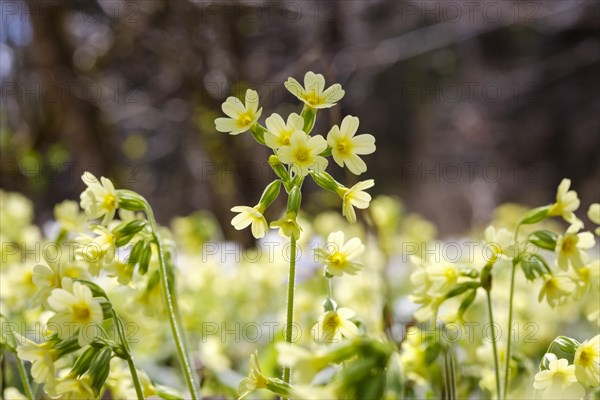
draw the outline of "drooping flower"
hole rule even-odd
[[[545,297],[552,308],[558,305],[564,304],[575,291],[577,286],[571,277],[564,275],[555,275],[543,274],[544,283],[539,293],[538,300],[540,303]]]
[[[301,234],[302,228],[297,222],[296,217],[289,214],[286,214],[285,216],[278,220],[271,222],[270,227],[273,228],[279,228],[279,233],[282,237],[291,238],[298,240]]]
[[[343,205],[342,206],[342,215],[351,223],[356,223],[356,214],[354,207],[361,209],[367,209],[371,200],[371,195],[363,191],[374,186],[374,182],[373,178],[368,180],[359,182],[349,189],[343,186],[339,187],[337,190],[338,195],[342,198]]]
[[[60,399],[71,400],[95,400],[96,396],[91,386],[91,377],[87,374],[79,378],[68,376],[58,381],[54,389],[51,393],[53,397],[59,397]]]
[[[62,284],[62,288],[54,289],[47,301],[52,310],[57,313],[48,321],[50,329],[54,329],[60,338],[66,338],[70,337],[74,334],[73,327],[78,333],[78,342],[82,347],[89,343],[95,338],[97,331],[97,325],[101,324],[103,320],[103,313],[100,299],[93,297],[92,293],[89,287],[78,282],[73,282],[68,278],[64,278]]]
[[[323,75],[314,73],[310,71],[305,74],[304,81],[304,87],[296,80],[290,77],[284,84],[288,91],[311,108],[317,109],[321,109],[333,107],[336,103],[342,99],[345,93],[340,84],[334,84],[325,90],[325,80]]]
[[[556,201],[550,208],[548,214],[552,216],[561,216],[568,222],[574,223],[577,219],[574,213],[578,208],[580,204],[577,194],[574,190],[569,190],[571,183],[570,179],[563,179],[559,185],[557,190]]]
[[[15,334],[17,341],[17,355],[22,360],[29,361],[32,363],[31,370],[31,374],[36,383],[45,384],[49,387],[54,387],[56,371],[54,362],[58,359],[58,353],[53,347],[52,342],[36,343],[16,333]]]
[[[237,230],[242,230],[251,225],[251,228],[253,236],[258,239],[264,237],[269,228],[266,220],[263,214],[262,206],[258,205],[254,207],[242,206],[234,206],[230,211],[240,213],[232,219],[231,223],[235,228]]]
[[[92,219],[103,217],[102,225],[106,226],[113,218],[118,207],[119,199],[118,195],[111,181],[105,177],[101,177],[100,181],[92,174],[86,171],[82,176],[82,181],[87,185],[87,189],[80,194],[80,204],[89,218]]]
[[[365,248],[359,238],[351,238],[348,242],[344,242],[344,233],[340,231],[329,234],[326,245],[315,250],[315,253],[319,261],[325,264],[328,273],[337,276],[341,276],[345,273],[349,275],[354,275],[361,270],[362,264],[353,260],[363,255]]]
[[[574,357],[575,373],[579,382],[587,386],[596,387],[600,386],[600,335],[597,335],[592,338],[580,344],[577,348]]]
[[[592,248],[595,244],[595,240],[593,234],[589,232],[576,233],[582,228],[582,224],[579,222],[574,222],[567,230],[565,234],[558,237],[556,243],[555,251],[558,255],[557,259],[557,263],[560,268],[564,270],[568,269],[570,265],[577,269],[581,268],[589,260],[585,250]]]
[[[116,251],[116,237],[113,233],[103,226],[96,225],[92,227],[92,232],[98,236],[91,236],[84,234],[76,237],[77,245],[75,254],[89,265],[91,274],[97,276],[104,265],[113,262]]]
[[[281,162],[290,165],[291,170],[296,174],[302,176],[308,175],[310,169],[317,172],[325,171],[328,164],[327,159],[319,155],[327,148],[327,143],[321,135],[311,136],[302,131],[295,131],[290,138],[290,144],[285,146],[280,147],[277,153]]]
[[[348,337],[357,336],[359,333],[357,326],[349,319],[355,316],[355,312],[351,309],[343,307],[333,311],[328,311],[321,315],[317,323],[314,328],[318,336],[318,341],[325,343],[336,343],[341,341],[342,337]]]
[[[259,101],[258,93],[254,90],[248,89],[245,95],[245,103],[235,97],[228,97],[222,105],[222,111],[230,118],[217,118],[215,121],[217,131],[227,133],[231,135],[237,135],[250,129],[258,120],[262,112],[262,108],[258,109]]]
[[[375,144],[375,137],[369,134],[355,135],[358,129],[359,123],[359,118],[352,116],[346,116],[343,120],[340,127],[334,125],[329,132],[327,136],[327,142],[331,149],[334,161],[341,167],[345,165],[354,175],[359,175],[367,170],[366,164],[359,156],[373,153],[376,149]]]
[[[582,398],[585,394],[585,390],[577,381],[575,374],[575,365],[569,365],[568,360],[564,359],[555,359],[550,361],[548,369],[540,371],[535,375],[534,388],[538,390],[543,390],[543,399],[577,399]]]
[[[258,389],[266,388],[268,383],[268,378],[263,375],[261,369],[258,358],[258,352],[256,351],[250,355],[250,370],[248,376],[241,381],[238,388],[239,400],[244,398],[255,390]]]
[[[265,134],[264,137],[267,146],[273,149],[278,149],[283,146],[290,146],[290,139],[292,134],[297,131],[302,131],[304,123],[303,117],[295,113],[291,113],[288,117],[287,124],[279,114],[274,113],[264,121],[268,130]]]

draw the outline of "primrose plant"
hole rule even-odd
[[[343,118],[340,125],[333,125],[326,136],[312,133],[318,111],[334,107],[346,94],[339,83],[327,87],[323,75],[307,72],[303,84],[290,77],[284,84],[290,93],[303,103],[300,114],[292,113],[285,118],[275,113],[266,118],[264,127],[259,121],[263,111],[259,106],[259,97],[256,91],[247,89],[244,101],[230,96],[222,106],[222,110],[229,117],[216,119],[215,124],[218,131],[235,135],[248,131],[258,143],[267,147],[274,153],[267,160],[278,178],[267,186],[257,204],[253,206],[235,206],[232,211],[238,213],[232,220],[233,227],[240,230],[250,226],[253,236],[258,239],[264,236],[269,228],[279,229],[279,234],[290,240],[290,254],[285,341],[291,344],[294,316],[294,302],[297,242],[303,230],[297,219],[302,199],[302,188],[306,177],[310,176],[321,188],[336,193],[342,200],[342,213],[351,224],[357,221],[355,208],[367,209],[372,197],[364,191],[375,185],[372,179],[361,181],[349,188],[338,182],[327,172],[330,156],[338,166],[347,168],[352,174],[359,175],[367,171],[367,166],[361,156],[375,152],[375,137],[369,134],[357,134],[359,127],[359,118],[349,115]],[[329,235],[327,247],[317,251],[317,256],[326,267],[324,275],[327,280],[328,296],[324,303],[324,313],[318,322],[320,340],[325,341],[358,334],[358,328],[349,320],[354,314],[353,310],[338,307],[331,297],[331,281],[334,276],[357,273],[361,268],[357,260],[365,249],[359,238],[353,238],[345,242],[343,232],[336,232]],[[240,396],[244,396],[257,388],[267,388],[284,397],[290,395],[290,366],[283,367],[282,380],[264,377],[260,372],[257,355],[253,354],[251,360],[252,371],[240,386]],[[287,195],[287,208],[280,218],[268,224],[264,214],[281,192],[281,186]]]

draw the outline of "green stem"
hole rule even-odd
[[[25,393],[28,399],[32,400],[34,399],[33,394],[27,374],[25,369],[24,362],[19,358],[15,355],[19,372],[21,378]]]
[[[113,309],[112,314],[118,336],[127,356],[126,360],[128,364],[138,399],[143,400],[144,396],[142,388],[133,357],[121,320]]]
[[[509,303],[509,309],[507,329],[508,338],[507,339],[507,344],[505,362],[503,393],[503,399],[507,398],[510,376],[510,371],[512,339],[511,331],[513,319],[513,303],[514,297],[515,275],[520,256],[520,250],[518,240],[518,235],[521,224],[520,222],[515,228],[514,241],[516,248],[513,255],[510,286]]]
[[[494,361],[495,379],[496,385],[496,395],[499,400],[501,398],[500,379],[500,369],[498,357],[497,344],[493,313],[491,295],[491,290],[486,290],[487,298],[487,302],[490,324],[492,328],[491,330],[493,351]]]
[[[158,250],[159,266],[159,272],[162,288],[163,299],[166,306],[172,333],[190,394],[193,400],[202,398],[197,388],[194,376],[194,372],[189,355],[188,347],[184,336],[184,332],[180,324],[178,308],[175,300],[174,285],[170,285],[165,257],[157,226],[153,212],[149,204],[146,203],[146,212]]]
[[[285,341],[292,344],[293,322],[294,306],[295,284],[296,254],[296,239],[292,236],[290,240],[290,257],[289,276],[288,285],[287,308],[287,317],[286,324]],[[290,383],[291,372],[291,368],[285,367],[283,371],[283,379],[285,383]]]

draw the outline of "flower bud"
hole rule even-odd
[[[266,131],[266,129],[261,126],[257,123],[256,123],[250,127],[250,131],[255,140],[260,144],[265,145],[266,143],[264,137],[264,135]]]
[[[549,216],[549,212],[550,206],[542,206],[544,207],[539,207],[531,210],[525,214],[520,223],[521,224],[531,224],[539,222],[545,219]]]
[[[330,191],[337,192],[342,185],[337,182],[331,175],[326,172],[317,172],[311,171],[310,173],[316,184],[325,189]]]
[[[546,230],[542,230],[532,233],[529,237],[529,241],[539,247],[543,249],[550,250],[554,251],[555,247],[556,247],[557,235],[553,232]]]
[[[148,223],[144,220],[135,220],[131,221],[122,223],[118,226],[112,231],[117,238],[116,242],[116,246],[119,247],[123,246],[128,243],[132,239],[134,235],[141,231]]]
[[[92,362],[101,350],[95,347],[91,346],[85,351],[84,351],[82,355],[78,357],[73,366],[71,370],[71,375],[78,377],[84,374],[89,368]]]
[[[151,257],[152,251],[151,244],[149,243],[144,246],[144,247],[140,254],[139,263],[139,272],[141,275],[145,275],[147,273]]]
[[[271,155],[268,160],[269,164],[278,177],[285,181],[289,181],[289,173],[285,167],[280,161],[278,156],[276,155]]]
[[[324,300],[322,304],[325,312],[331,311],[335,311],[337,309],[337,305],[335,301],[333,299],[329,298],[328,298]]]
[[[108,376],[110,369],[110,363],[112,355],[112,349],[108,347],[104,347],[99,353],[94,360],[90,366],[89,370],[89,374],[92,378],[92,383],[91,387],[94,389],[95,393],[100,393],[101,390]]]
[[[288,197],[287,210],[287,215],[295,217],[298,213],[300,208],[302,197],[301,190],[296,186],[291,189]]]
[[[275,200],[278,196],[280,191],[281,181],[277,180],[269,184],[265,189],[261,197],[259,204],[262,210],[261,213],[268,208]]]
[[[309,134],[312,130],[314,126],[316,120],[316,116],[317,110],[311,107],[305,105],[301,114],[301,116],[304,120],[304,122],[303,131]]]
[[[578,341],[569,337],[563,336],[558,336],[553,342],[552,344],[555,344],[564,352],[571,355],[574,355],[576,351],[580,344]]]
[[[126,210],[133,211],[138,211],[145,210],[147,203],[145,199],[140,195],[130,190],[120,189],[117,191],[119,200],[118,207]]]

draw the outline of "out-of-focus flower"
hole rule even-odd
[[[277,153],[281,162],[290,165],[291,170],[296,174],[302,176],[308,175],[310,169],[319,173],[327,168],[328,162],[326,158],[319,155],[327,148],[327,143],[321,135],[311,136],[302,131],[295,131],[290,138],[290,144],[285,146],[280,147]]]
[[[406,377],[407,378],[416,382],[419,384],[425,384],[430,378],[430,374],[426,362],[426,347],[423,341],[425,335],[418,327],[409,327],[406,333],[406,339],[401,346],[400,360],[402,367],[401,369]]]
[[[53,347],[51,342],[46,342],[38,344],[16,333],[15,334],[17,341],[17,355],[22,360],[29,361],[32,363],[31,370],[31,374],[36,383],[42,384],[46,384],[47,387],[53,387],[55,382],[55,376],[56,372],[54,363],[58,358],[58,353]]]
[[[580,344],[577,348],[574,357],[575,373],[578,381],[584,385],[592,387],[598,387],[600,384],[600,335],[597,335],[592,338]]]
[[[231,135],[237,135],[250,129],[258,120],[262,112],[262,108],[258,109],[259,101],[258,93],[254,90],[248,89],[245,95],[245,103],[233,96],[227,98],[222,105],[222,111],[230,118],[217,118],[215,121],[217,131],[227,133]]]
[[[340,84],[334,84],[325,90],[325,80],[323,75],[314,73],[310,71],[305,74],[304,81],[304,87],[296,80],[290,77],[284,84],[288,91],[311,108],[317,109],[321,109],[333,107],[336,103],[342,99],[345,93]]]
[[[39,290],[32,300],[33,304],[42,304],[47,306],[46,300],[51,293],[52,289],[59,287],[64,276],[73,279],[90,279],[91,277],[87,271],[82,261],[76,260],[69,262],[65,262],[61,260],[53,260],[46,258],[47,265],[41,264],[34,266],[32,280],[35,285],[39,287]]]
[[[562,270],[567,270],[571,264],[576,269],[582,268],[588,260],[588,257],[585,250],[592,248],[595,244],[595,240],[593,234],[589,232],[576,233],[582,228],[581,222],[574,222],[567,230],[564,235],[562,235],[557,238],[555,251],[558,255],[557,260],[557,264]]]
[[[264,137],[267,146],[273,149],[278,149],[283,146],[290,146],[290,139],[292,134],[297,131],[302,131],[304,123],[303,118],[295,113],[291,113],[288,117],[287,124],[279,114],[274,113],[264,121],[268,130],[265,134]]]
[[[68,376],[58,381],[54,389],[50,393],[54,397],[59,397],[60,399],[71,400],[95,400],[96,396],[91,386],[91,378],[88,374],[78,378]]]
[[[543,274],[544,283],[539,293],[538,300],[540,303],[545,297],[552,308],[558,305],[564,304],[575,291],[577,286],[571,277],[564,275],[555,275]]]
[[[598,225],[600,225],[600,203],[595,203],[590,205],[589,209],[587,214],[589,219],[594,223]],[[600,227],[597,227],[594,232],[598,236],[600,236]]]
[[[358,238],[351,238],[348,242],[344,242],[344,233],[340,231],[329,234],[326,245],[316,249],[315,253],[318,258],[319,262],[324,263],[329,273],[336,276],[341,276],[345,273],[349,275],[354,275],[362,269],[362,264],[354,261],[353,260],[359,257],[364,253],[365,247]]]
[[[54,206],[54,214],[55,218],[62,228],[70,232],[79,232],[84,231],[87,220],[85,214],[81,213],[79,205],[76,201],[66,200]]]
[[[577,399],[582,398],[585,394],[585,390],[577,381],[575,374],[575,365],[569,365],[568,360],[564,359],[555,359],[549,362],[549,369],[538,372],[535,376],[534,388],[538,390],[543,390],[543,399]]]
[[[342,198],[342,215],[351,223],[356,223],[356,214],[354,207],[361,209],[367,209],[371,200],[371,195],[363,191],[374,186],[374,179],[370,179],[365,181],[360,181],[349,189],[343,186],[339,187],[337,190],[338,195]]]
[[[264,237],[269,228],[266,220],[263,214],[262,206],[258,205],[254,207],[242,206],[235,206],[230,211],[240,213],[232,219],[231,223],[235,228],[237,230],[242,230],[251,225],[251,228],[253,236],[258,239]]]
[[[366,163],[358,156],[372,154],[375,150],[375,136],[368,134],[354,136],[358,130],[359,122],[359,118],[352,116],[346,116],[343,120],[340,127],[334,125],[329,132],[327,136],[327,144],[331,147],[334,160],[340,167],[346,165],[353,174],[359,175],[367,170]]]
[[[98,275],[103,265],[113,262],[116,251],[116,238],[114,234],[105,227],[96,225],[92,228],[92,232],[98,236],[91,236],[83,234],[75,238],[78,244],[75,254],[85,261],[90,267],[90,273],[95,276]]]
[[[485,237],[485,241],[489,247],[491,252],[492,260],[490,261],[495,261],[496,259],[501,258],[507,259],[512,257],[511,249],[512,247],[512,235],[508,230],[503,228],[498,230],[493,226],[490,226],[486,228],[484,235]]]
[[[71,333],[72,328],[78,329],[78,343],[83,347],[94,339],[98,328],[92,325],[101,325],[103,318],[103,312],[99,299],[93,297],[90,288],[78,282],[73,282],[68,278],[64,278],[62,284],[62,288],[53,290],[47,301],[49,305],[56,313],[49,321],[49,324],[54,324],[59,329],[55,330],[59,337],[63,338],[67,337],[67,333]]]
[[[111,181],[105,177],[101,177],[100,181],[92,174],[86,171],[82,176],[82,181],[87,185],[87,189],[81,193],[81,197],[80,205],[84,210],[89,219],[95,219],[103,216],[102,225],[106,226],[113,218],[118,207],[119,199],[118,195]]]
[[[318,337],[318,341],[325,343],[336,343],[341,341],[342,337],[352,337],[358,335],[359,332],[357,326],[349,320],[356,314],[352,309],[342,307],[334,311],[328,311],[321,315],[317,323],[314,328]]]
[[[577,194],[574,190],[569,190],[571,183],[571,179],[563,179],[559,185],[557,190],[556,201],[549,209],[548,214],[552,216],[561,216],[568,222],[574,223],[577,219],[574,213],[578,208],[580,204]]]

